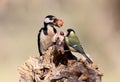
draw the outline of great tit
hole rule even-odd
[[[86,54],[84,51],[84,50],[81,44],[80,43],[78,38],[77,35],[76,35],[74,30],[72,29],[67,29],[67,34],[66,32],[65,40],[68,46],[71,51],[78,52],[84,56],[88,62],[92,64],[93,62]]]

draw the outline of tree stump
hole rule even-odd
[[[18,66],[18,69],[20,76],[19,82],[102,82],[101,79],[102,75],[103,75],[98,69],[97,65],[95,63],[91,64],[89,64],[86,60],[85,61],[82,57],[79,61],[73,58],[72,60],[70,57],[70,59],[65,55],[67,54],[61,54],[61,53],[56,47],[56,46],[52,47],[51,47],[47,50],[45,55],[38,57],[31,57],[26,61],[25,62],[23,65]],[[57,66],[56,64],[57,61]]]
[[[101,82],[101,78],[103,74],[99,71],[97,65],[95,63],[91,64],[88,63],[84,57],[82,57],[79,53],[79,55],[75,53],[71,53],[71,52],[68,47],[65,41],[64,36],[59,34],[60,33],[56,33],[54,37],[52,38],[53,44],[46,52],[43,56],[37,57],[31,57],[22,65],[18,67],[18,69],[20,76],[19,82]]]

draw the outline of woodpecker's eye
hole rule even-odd
[[[48,18],[51,20],[53,20],[53,16],[52,18]]]
[[[54,23],[59,19],[54,18],[53,21],[54,19]]]

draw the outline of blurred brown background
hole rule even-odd
[[[64,22],[64,26],[60,29],[65,30],[70,27],[75,29],[84,48],[86,52],[90,54],[93,59],[97,63],[100,68],[100,70],[104,73],[103,82],[118,82],[120,81],[119,76],[120,78],[120,64],[119,60],[120,56],[120,1],[118,0],[0,0],[0,82],[18,82],[19,76],[17,69],[17,66],[23,63],[30,56],[39,56],[38,50],[37,47],[37,34],[39,30],[43,25],[43,21],[45,16],[49,14],[55,15],[56,17],[61,18]]]

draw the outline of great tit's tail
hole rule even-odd
[[[93,62],[86,54],[82,54],[91,65]]]

